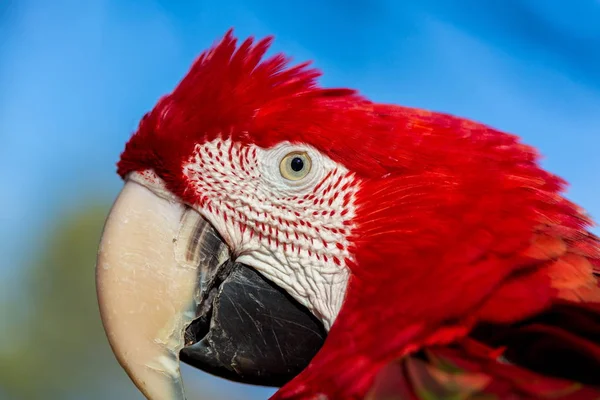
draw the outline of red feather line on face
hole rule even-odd
[[[378,368],[393,359],[427,346],[450,343],[463,337],[480,322],[510,324],[539,313],[562,301],[584,304],[599,301],[598,279],[593,274],[600,271],[600,247],[598,239],[587,231],[592,222],[581,209],[562,197],[566,182],[540,168],[536,151],[513,136],[475,122],[445,114],[397,106],[372,103],[349,89],[321,89],[316,81],[320,73],[304,64],[289,68],[287,58],[280,54],[263,60],[272,38],[255,43],[250,37],[239,46],[230,31],[221,42],[200,56],[184,79],[144,117],[121,157],[117,170],[123,178],[130,172],[152,168],[183,201],[194,203],[199,195],[189,190],[182,175],[182,163],[188,160],[195,146],[218,137],[267,148],[283,141],[309,144],[356,175],[359,188],[355,201],[357,209],[351,241],[352,260],[346,260],[352,273],[346,300],[326,343],[309,368],[279,393],[279,398],[304,398],[316,387],[329,387],[331,398],[346,398],[365,393]],[[339,366],[352,364],[353,368],[339,372]]]

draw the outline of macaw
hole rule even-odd
[[[264,56],[273,38],[238,42],[231,31],[194,62],[187,76],[143,118],[118,161],[118,173],[125,183],[107,218],[99,248],[96,276],[101,317],[113,352],[136,386],[149,399],[185,399],[179,361],[219,376],[242,382],[281,387],[271,399],[600,399],[600,239],[589,232],[593,222],[585,211],[564,197],[565,181],[540,167],[538,152],[515,136],[476,122],[446,114],[371,101],[352,89],[322,88],[316,82],[321,73],[306,63],[292,66],[285,55]]]

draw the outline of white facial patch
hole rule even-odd
[[[332,325],[341,307],[349,277],[347,262],[350,257],[347,238],[352,228],[351,222],[355,212],[354,199],[357,188],[354,176],[343,166],[336,163],[310,146],[282,143],[273,148],[265,149],[252,145],[244,145],[221,139],[196,146],[192,156],[183,168],[189,187],[202,197],[200,204],[193,205],[216,229],[230,247],[236,261],[251,266],[286,291],[322,321],[327,329]],[[279,167],[283,158],[294,152],[306,153],[311,161],[310,171],[302,179],[290,180],[283,177]]]

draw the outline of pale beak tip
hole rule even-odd
[[[183,205],[159,197],[143,186],[134,182],[127,182],[109,214],[99,247],[96,274],[97,293],[101,317],[110,344],[117,359],[135,384],[148,399],[185,399],[184,391],[179,366],[179,352],[184,344],[184,330],[193,317],[195,308],[194,296],[198,280],[198,271],[193,268],[183,268],[177,263],[174,248],[184,210]]]

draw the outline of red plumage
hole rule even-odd
[[[592,355],[583,384],[600,384],[600,292],[597,275],[600,271],[600,241],[587,230],[592,223],[581,209],[563,197],[565,181],[540,168],[536,151],[515,137],[479,123],[441,113],[374,103],[347,89],[322,89],[315,82],[320,73],[304,64],[291,68],[282,54],[261,61],[272,39],[243,42],[238,48],[230,31],[217,46],[200,56],[177,88],[146,115],[126,148],[118,167],[121,177],[134,170],[154,169],[172,192],[191,204],[197,201],[198,194],[185,189],[180,164],[189,157],[195,144],[222,137],[267,148],[282,141],[308,143],[355,174],[358,187],[356,216],[350,241],[352,257],[345,261],[352,273],[345,301],[325,345],[307,369],[275,395],[276,399],[308,398],[321,392],[333,399],[362,398],[370,389],[372,398],[384,398],[378,391],[395,393],[400,398],[419,398],[419,380],[448,374],[439,359],[452,360],[475,387],[469,395],[492,393],[502,398],[545,398],[545,390],[555,394],[569,384],[560,379],[574,380],[552,355],[547,363],[558,371],[545,370],[519,343],[533,337],[544,337],[546,354],[561,355],[551,349],[566,347],[573,355]],[[588,388],[581,392],[571,391],[566,398],[599,395],[600,391]],[[542,382],[539,386],[523,384],[523,376]],[[555,312],[563,316],[557,326],[549,316]],[[505,355],[511,363],[497,361],[499,353]],[[387,365],[379,379],[374,381],[381,368]]]

